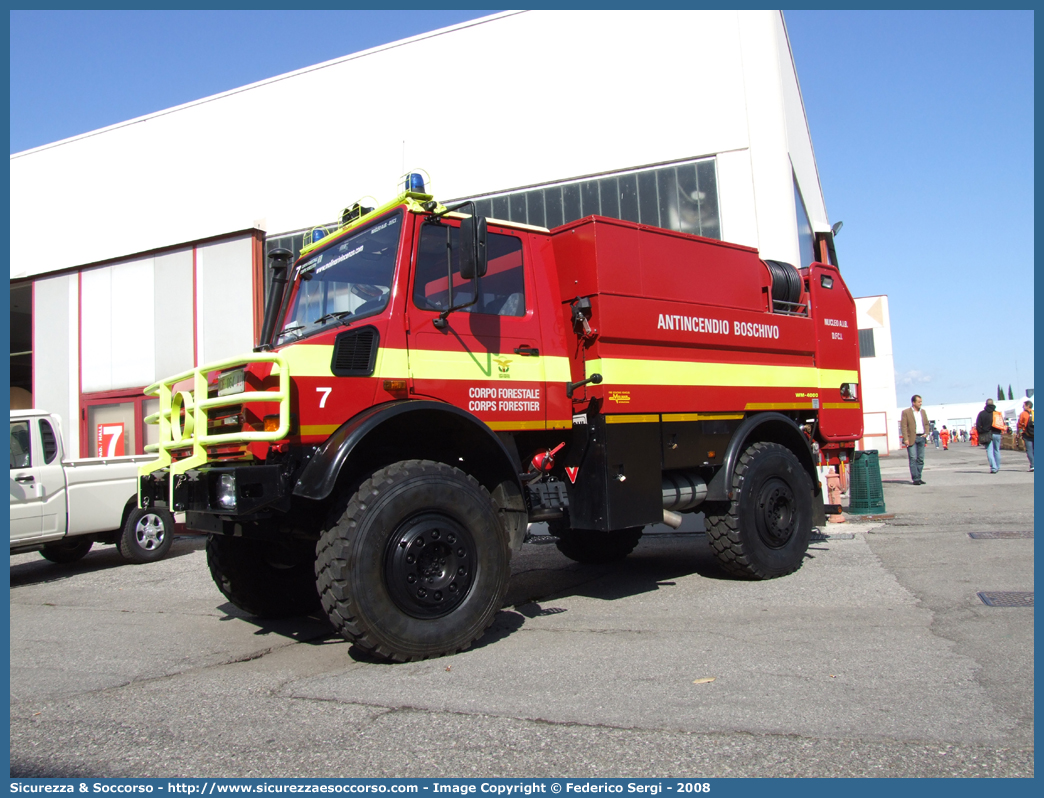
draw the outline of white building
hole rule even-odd
[[[924,405],[923,409],[927,412],[930,422],[940,431],[944,425],[950,430],[965,430],[969,435],[979,413],[984,409],[985,400],[973,402],[937,404],[933,405]],[[1017,427],[1018,416],[1022,411],[1024,402],[1028,400],[1033,401],[1030,397],[1024,396],[1018,399],[1008,400],[995,400],[996,410],[1002,412],[1005,421],[1010,424],[1012,431]]]
[[[158,378],[250,349],[258,336],[263,310],[266,246],[300,244],[300,232],[338,218],[341,210],[367,193],[383,203],[398,193],[398,176],[421,167],[432,177],[428,187],[441,201],[472,196],[492,215],[550,227],[595,211],[757,247],[763,258],[805,265],[820,256],[815,243],[830,227],[783,15],[772,11],[570,12],[535,11],[503,13],[355,54],[11,156],[11,291],[20,334],[12,337],[12,390],[28,392],[25,402],[61,414],[72,451],[93,455],[94,432],[102,422],[125,424],[127,453],[142,451],[148,405],[140,391]]]
[[[882,457],[900,449],[899,422],[900,409],[896,405],[895,372],[890,323],[888,296],[856,297],[857,321],[860,349],[861,400],[864,417],[864,436],[859,445],[864,450],[877,449]]]

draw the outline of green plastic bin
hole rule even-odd
[[[850,504],[847,512],[853,514],[882,514],[886,512],[878,453],[877,449],[854,452],[850,473]]]

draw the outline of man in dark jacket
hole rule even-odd
[[[996,409],[994,400],[991,398],[986,400],[985,408],[976,417],[976,426],[979,444],[985,446],[991,473],[997,473],[1000,469],[1000,448],[1002,428],[994,428],[994,422]]]
[[[901,433],[904,445],[907,447],[912,484],[917,485],[926,484],[921,478],[924,461],[924,452],[925,444],[930,427],[930,422],[926,412],[922,408],[923,401],[921,395],[912,395],[911,400],[911,407],[907,408],[902,412],[900,420]]]

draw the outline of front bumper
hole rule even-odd
[[[226,467],[205,467],[172,474],[169,470],[154,471],[139,477],[139,501],[142,508],[153,506],[164,507],[172,512],[200,513],[237,518],[254,516],[265,510],[285,511],[289,509],[291,490],[290,477],[285,467],[278,465],[246,465]]]
[[[159,427],[159,442],[145,447],[147,451],[157,451],[157,460],[139,468],[139,507],[162,506],[174,512],[207,512],[240,515],[255,511],[289,496],[278,475],[283,471],[279,466],[245,466],[228,468],[210,465],[212,458],[207,448],[232,444],[245,445],[282,440],[289,434],[290,376],[286,360],[277,351],[253,354],[205,365],[164,380],[146,388],[145,393],[159,399],[159,410],[144,420]],[[242,430],[225,434],[210,432],[210,411],[246,404],[278,405],[279,426],[274,431]],[[271,375],[278,379],[276,390],[249,390],[224,396],[208,396],[208,376],[228,369],[270,363]],[[232,496],[236,504],[224,506],[217,500],[220,495]],[[192,390],[174,391],[175,385],[191,380]],[[229,474],[234,482],[222,486],[221,474]]]

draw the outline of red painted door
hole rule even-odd
[[[544,429],[546,424],[546,375],[526,239],[508,229],[490,227],[488,234],[488,273],[477,281],[465,281],[459,275],[459,232],[455,220],[437,224],[418,218],[411,292],[407,302],[409,366],[414,394],[443,400],[472,413],[494,430]],[[453,305],[476,301],[470,307],[450,313],[442,330],[433,324],[450,303],[447,258],[447,232],[449,237],[453,277]]]

